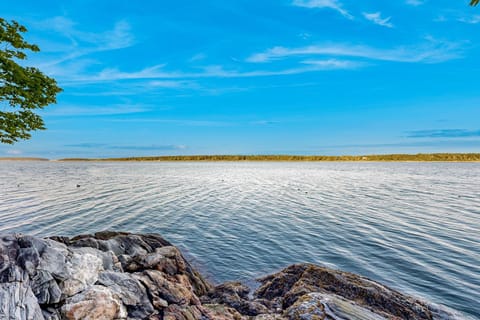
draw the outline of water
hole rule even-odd
[[[248,282],[257,277],[276,271],[292,263],[312,262],[364,275],[407,293],[454,308],[480,320],[480,163],[221,163],[112,163],[10,162],[2,161],[0,165],[0,233],[20,232],[39,235],[73,235],[109,229],[137,232],[158,232],[181,248],[210,279],[219,282],[238,279]]]

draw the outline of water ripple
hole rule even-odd
[[[403,291],[453,308],[480,319],[478,304],[480,297],[480,164],[462,163],[112,163],[0,162],[0,232],[20,232],[41,235],[71,235],[108,229],[124,230],[134,232],[159,232],[178,246],[213,280],[219,282],[236,279],[249,282],[254,278],[298,262],[312,262],[361,274]]]

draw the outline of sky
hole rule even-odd
[[[0,156],[36,156],[54,159],[69,157],[107,157],[192,154],[281,154],[328,155],[437,152],[480,152],[480,7],[471,8],[466,0],[231,0],[94,1],[6,0],[0,2],[0,11],[3,18],[17,21],[27,27],[26,40],[39,46],[42,52],[29,54],[25,65],[36,67],[57,80],[64,91],[57,96],[57,103],[38,112],[45,120],[47,130],[34,132],[31,139],[11,145],[0,145]]]

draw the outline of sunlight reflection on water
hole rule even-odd
[[[183,249],[191,259],[217,282],[236,279],[247,281],[297,262],[313,262],[361,274],[398,289],[479,317],[480,279],[480,164],[470,163],[169,163],[4,162],[0,163],[0,229],[2,233],[20,232],[41,235],[72,235],[108,229],[159,233]]]

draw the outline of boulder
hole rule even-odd
[[[119,296],[115,295],[113,291],[108,288],[103,286],[93,285],[82,292],[65,300],[65,304],[61,308],[61,313],[64,318],[70,320],[104,320],[127,319],[127,314],[126,309],[123,305]]]
[[[419,300],[357,275],[310,264],[299,264],[290,266],[279,272],[259,279],[260,287],[252,294],[249,287],[239,282],[229,282],[215,286],[206,281],[184,258],[179,250],[159,235],[149,234],[143,235],[109,231],[74,237],[53,237],[45,239],[23,235],[10,235],[0,236],[0,319],[36,320],[87,319],[143,319],[198,320],[216,319],[221,320],[245,320],[356,319],[360,320],[407,319],[425,320],[444,319],[461,319],[445,309]]]

